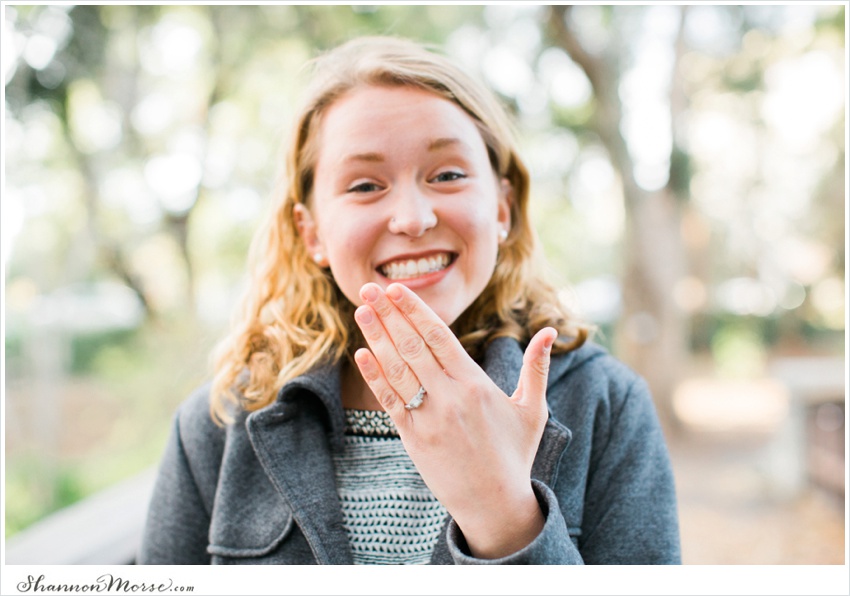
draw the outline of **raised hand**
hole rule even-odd
[[[546,393],[550,349],[558,333],[551,327],[538,331],[526,349],[518,387],[511,397],[502,392],[469,356],[445,323],[413,292],[401,284],[390,284],[385,293],[378,284],[368,283],[360,291],[364,303],[354,314],[370,349],[359,349],[354,357],[362,375],[382,407],[389,413],[411,458],[428,486],[457,522],[474,557],[495,558],[513,553],[531,542],[543,527],[543,517],[531,486],[530,471],[547,420]],[[422,405],[414,410],[404,407],[423,387],[426,391]]]

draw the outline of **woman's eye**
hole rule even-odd
[[[347,192],[356,193],[363,193],[374,192],[379,189],[378,185],[372,182],[363,182],[353,186],[349,188]]]
[[[457,180],[467,177],[462,172],[454,171],[447,171],[439,174],[432,179],[436,182],[448,182]]]

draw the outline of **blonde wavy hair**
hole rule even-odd
[[[507,114],[494,95],[443,56],[411,41],[384,37],[363,37],[344,44],[312,61],[312,77],[285,148],[284,170],[278,181],[270,215],[256,233],[249,252],[249,286],[232,329],[216,351],[211,404],[212,418],[220,424],[232,421],[235,410],[255,411],[273,402],[282,385],[323,362],[337,362],[351,355],[363,343],[353,317],[354,307],[340,291],[330,272],[314,263],[299,236],[293,209],[298,202],[309,206],[318,151],[317,134],[324,113],[338,99],[355,88],[366,86],[410,86],[426,90],[458,104],[475,122],[485,142],[494,172],[512,185],[511,226],[507,239],[501,244],[494,273],[484,291],[453,324],[451,328],[470,355],[480,361],[487,343],[498,337],[511,337],[524,344],[545,325],[555,327],[560,333],[552,352],[563,353],[584,344],[590,329],[565,308],[538,268],[538,244],[528,216],[529,174],[518,155],[513,131]]]

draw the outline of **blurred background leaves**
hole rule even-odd
[[[448,53],[496,90],[517,120],[521,144],[533,177],[533,214],[561,296],[601,328],[597,339],[648,379],[672,445],[707,406],[714,417],[735,416],[723,403],[681,394],[693,379],[763,380],[780,357],[845,357],[845,6],[837,4],[736,5],[374,5],[3,5],[3,42],[5,175],[2,199],[2,251],[5,291],[6,537],[61,507],[157,463],[175,405],[209,376],[208,353],[224,330],[242,287],[247,243],[267,207],[279,156],[278,146],[301,88],[303,64],[319,52],[360,34],[393,34],[428,42]],[[844,421],[843,403],[827,425]]]

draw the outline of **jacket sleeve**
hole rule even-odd
[[[582,558],[570,538],[564,518],[559,507],[557,498],[550,488],[538,480],[532,478],[532,485],[544,515],[544,527],[535,539],[521,550],[502,558],[492,559],[479,559],[470,555],[468,547],[459,527],[454,520],[450,520],[447,537],[450,553],[455,564],[535,564],[557,564],[578,565],[583,564]]]
[[[672,468],[666,444],[648,388],[640,377],[628,385],[623,398],[613,401],[606,429],[594,437],[594,446],[589,465],[579,548],[586,564],[681,564],[677,505]]]
[[[180,428],[180,418],[177,414],[160,467],[150,503],[138,559],[139,564],[210,564],[210,558],[207,552],[210,513],[205,506],[187,456]]]

